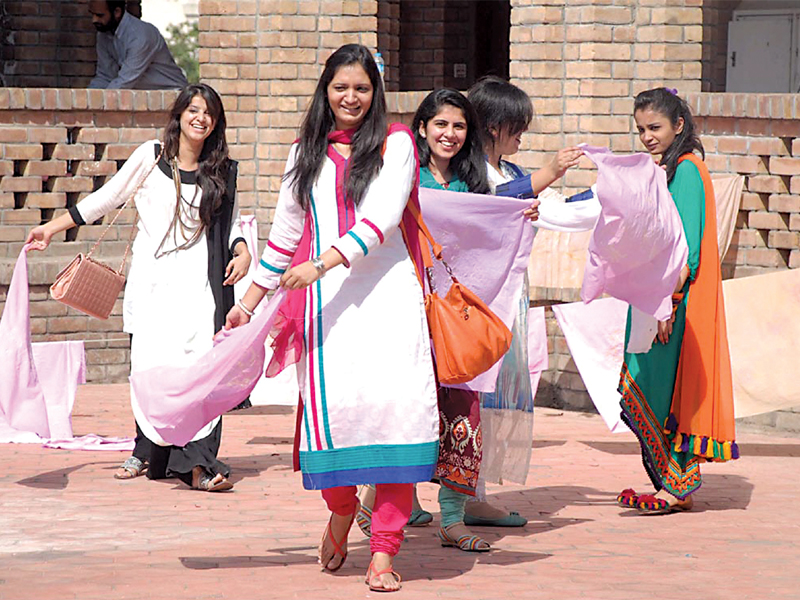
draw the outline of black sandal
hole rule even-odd
[[[230,490],[233,488],[233,484],[221,474],[214,475],[213,477],[206,473],[203,473],[199,478],[197,484],[193,486],[195,490],[210,492],[221,492]]]

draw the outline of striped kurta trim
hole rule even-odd
[[[365,256],[367,256],[369,252],[367,246],[364,242],[356,233],[350,230],[346,234],[349,235],[356,241],[362,250]]]
[[[268,240],[266,245],[271,249],[287,257],[292,258],[294,253],[288,249],[282,248],[273,243],[272,241]]]
[[[385,239],[383,234],[379,228],[367,218],[364,218],[360,220],[371,228],[377,236],[381,245],[384,243]]]
[[[316,448],[311,447],[311,436],[307,436],[309,443],[309,451],[315,450],[334,449],[328,416],[324,362],[323,338],[322,293],[322,280],[318,278],[314,285],[316,289],[316,294],[308,293],[308,303],[310,318],[306,342],[309,349],[309,376],[310,404],[313,422],[312,426]],[[321,253],[319,237],[319,227],[315,200],[312,193],[310,203],[312,222],[313,245],[317,256]],[[321,440],[324,432],[325,444]],[[303,419],[308,420],[307,412]]]
[[[348,485],[356,485],[365,481],[377,483],[410,483],[429,480],[433,475],[438,455],[438,441],[413,444],[387,445],[373,445],[308,452],[300,452],[300,463],[303,474],[303,481],[305,489],[320,489]]]
[[[261,266],[274,273],[281,274],[285,273],[286,269],[282,269],[266,262],[265,260],[261,259],[259,263]]]

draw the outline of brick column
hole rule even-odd
[[[240,162],[239,190],[240,205],[246,210],[255,211],[259,224],[259,237],[264,239],[267,235],[291,142],[296,139],[300,123],[326,59],[336,48],[346,43],[362,43],[373,51],[377,44],[377,24],[378,4],[376,0],[201,0],[199,10],[201,78],[216,88],[223,97],[227,114],[232,155]]]
[[[383,0],[378,3],[378,19],[377,44],[385,63],[385,71],[384,81],[386,91],[400,91],[400,74],[399,70],[400,58],[400,0]]]

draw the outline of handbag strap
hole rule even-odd
[[[133,199],[141,188],[144,182],[150,175],[155,167],[161,159],[165,150],[162,144],[161,149],[152,166],[148,169],[146,174],[141,179],[138,183],[135,188],[98,238],[88,253],[86,258],[90,258],[97,248],[100,242],[105,236],[109,230],[115,223],[122,212],[127,206],[129,202]],[[136,230],[136,215],[131,227],[129,240],[117,273],[122,274],[125,263],[132,243],[135,230]],[[138,207],[135,214],[138,216]]]
[[[406,209],[413,218],[417,226],[420,243],[421,248],[429,247],[429,252],[421,251],[423,264],[427,277],[430,290],[432,293],[435,289],[433,282],[432,273],[433,264],[430,254],[432,253],[437,260],[441,261],[452,281],[458,283],[451,268],[443,258],[442,253],[442,246],[436,242],[426,225],[421,214],[419,206],[418,195],[413,192],[407,203]],[[391,133],[391,125],[382,145],[381,152],[382,158],[385,153],[388,140],[388,133]],[[421,274],[418,273],[421,282]]]

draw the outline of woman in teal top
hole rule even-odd
[[[689,252],[686,266],[682,270],[673,295],[673,317],[659,324],[655,342],[648,352],[637,354],[625,353],[620,385],[622,418],[640,440],[644,467],[656,492],[643,496],[630,489],[623,490],[617,502],[624,507],[634,507],[645,513],[660,514],[692,508],[692,493],[701,485],[698,456],[708,460],[723,460],[727,458],[689,444],[690,436],[676,432],[690,427],[678,421],[680,400],[676,401],[675,391],[679,373],[679,362],[685,361],[683,378],[691,368],[713,384],[713,364],[694,364],[682,343],[688,323],[693,323],[691,314],[702,314],[702,318],[714,322],[713,312],[708,315],[692,311],[695,306],[701,306],[703,297],[698,286],[719,273],[715,223],[710,222],[711,230],[705,232],[707,210],[713,210],[714,197],[708,197],[704,178],[709,179],[706,167],[700,159],[690,160],[696,152],[704,155],[703,146],[697,136],[689,106],[672,91],[663,87],[640,93],[635,99],[634,116],[641,141],[652,155],[660,157],[660,163],[666,170],[669,190],[681,219]],[[702,346],[704,342],[695,333],[689,348]],[[631,329],[631,318],[629,310],[625,341],[627,345]],[[704,236],[713,236],[709,242]]]
[[[485,194],[490,190],[476,113],[466,97],[455,90],[444,88],[430,93],[420,105],[414,117],[412,128],[414,132],[419,156],[420,172],[420,187]]]
[[[424,99],[416,112],[412,126],[419,156],[420,172],[420,187],[459,192],[488,193],[489,188],[482,142],[476,114],[466,97],[455,89],[441,89],[433,92]],[[491,549],[485,540],[471,534],[464,523],[464,510],[467,498],[474,495],[479,473],[481,459],[480,400],[477,392],[441,387],[437,389],[440,417],[440,442],[436,476],[440,482],[439,501],[441,512],[441,527],[438,534],[443,546],[449,546],[472,552],[485,552]],[[370,508],[374,500],[374,491],[368,490],[362,498],[362,509],[356,519],[362,531],[369,534]],[[415,526],[426,525],[432,521],[432,515],[420,507],[415,491],[413,510],[408,525]]]
[[[483,148],[476,112],[466,97],[453,89],[440,89],[429,94],[418,108],[412,125],[420,161],[420,187],[460,192],[489,193]],[[441,512],[441,525],[438,534],[443,546],[456,547],[465,551],[482,552],[490,550],[490,545],[482,538],[472,535],[464,523],[464,514],[467,498],[475,495],[482,454],[482,438],[480,426],[480,398],[477,392],[439,386],[438,397],[440,417],[440,444],[436,475],[440,483],[438,498]]]

